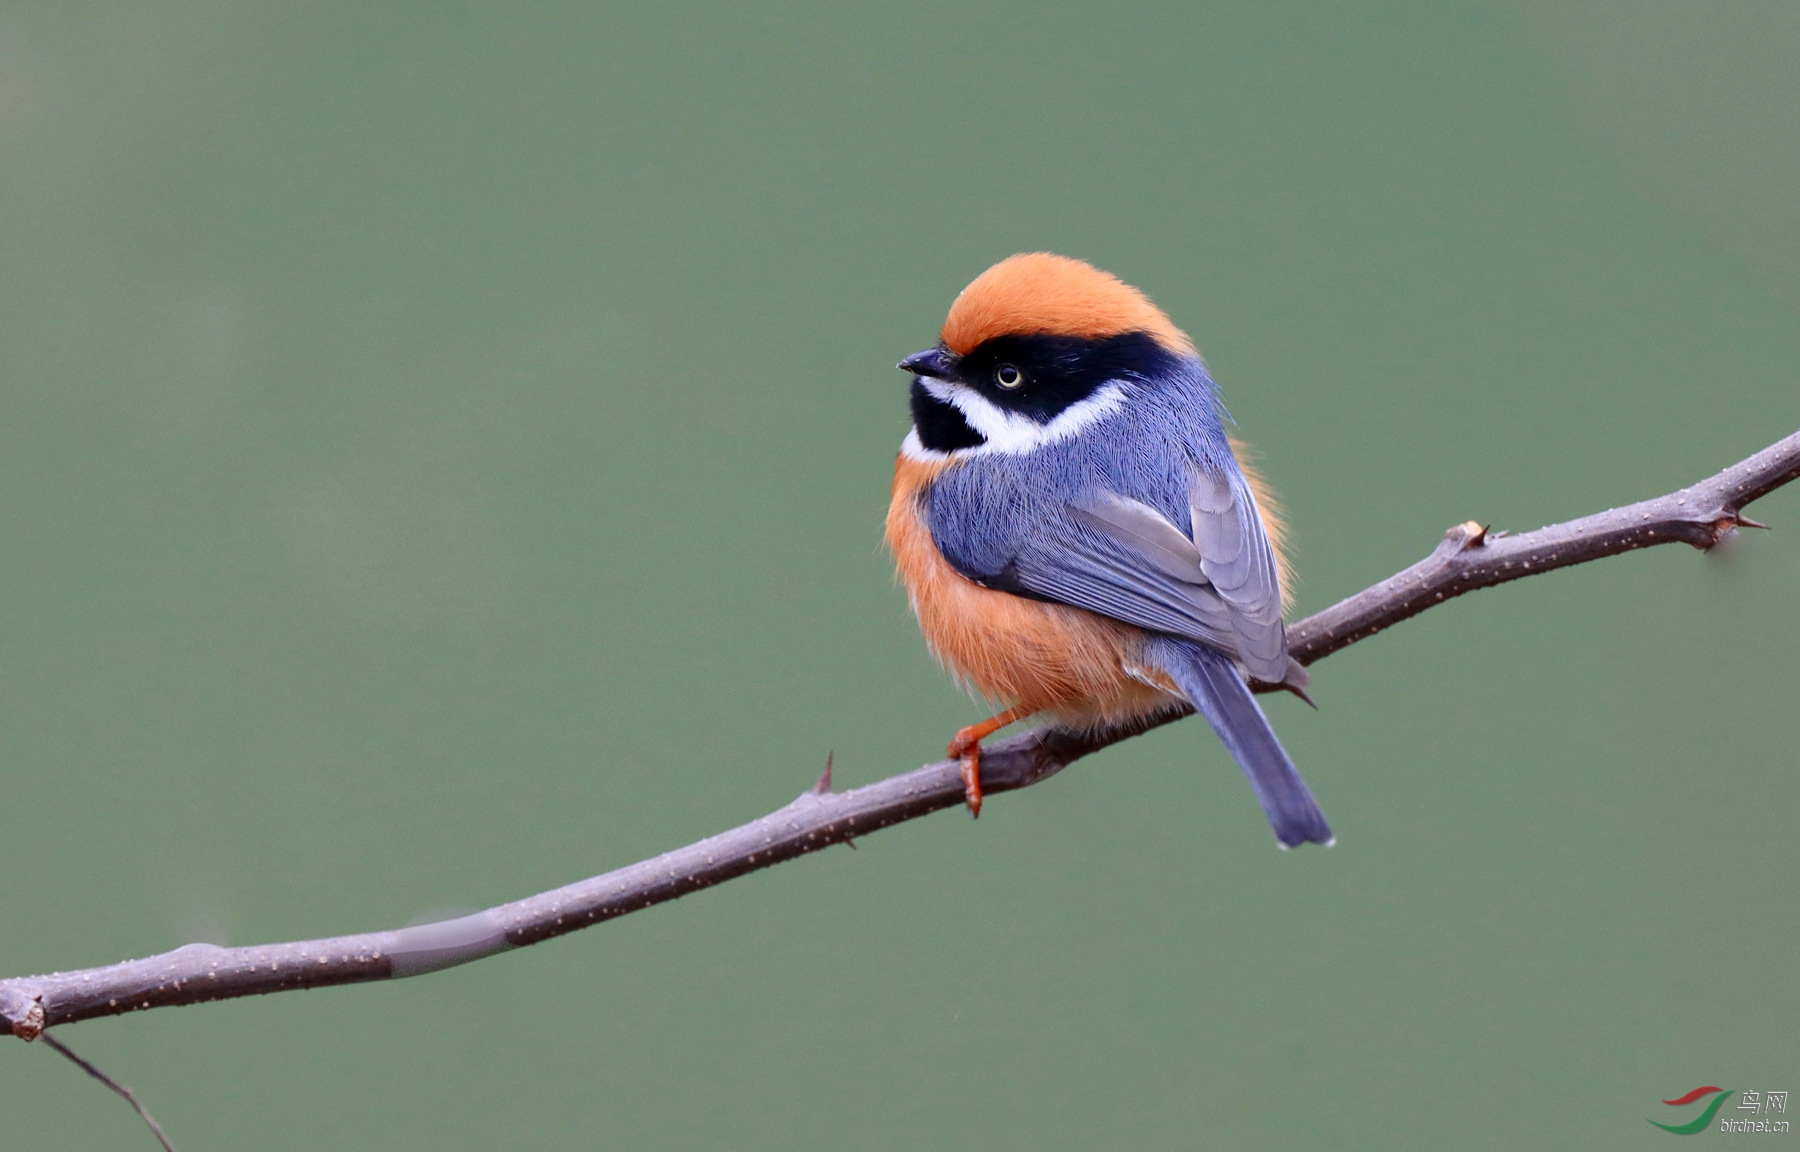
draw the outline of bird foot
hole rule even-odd
[[[980,775],[981,754],[980,741],[998,730],[1032,714],[1028,708],[1015,706],[980,723],[962,728],[954,735],[947,748],[948,757],[960,762],[966,804],[973,819],[979,816],[983,798]]]
[[[952,741],[947,750],[950,757],[959,760],[964,791],[965,803],[972,818],[979,818],[983,800],[980,773],[981,751],[979,741],[972,741],[960,748],[961,739]]]

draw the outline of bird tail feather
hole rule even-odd
[[[1283,850],[1308,842],[1330,845],[1335,838],[1302,777],[1288,757],[1239,671],[1228,657],[1200,644],[1164,637],[1156,642],[1151,656],[1209,722],[1250,783]]]

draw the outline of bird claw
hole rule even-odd
[[[966,803],[972,818],[978,818],[983,798],[980,775],[981,750],[980,741],[1009,724],[1029,716],[1032,712],[1020,706],[1015,706],[980,723],[960,729],[947,746],[948,758],[960,761]]]
[[[979,739],[969,739],[965,733],[960,733],[947,747],[948,757],[959,761],[964,789],[965,802],[972,818],[979,818],[983,795],[980,778],[980,766],[981,752]]]
[[[983,801],[983,794],[980,777],[980,747],[978,743],[971,746],[959,756],[965,801],[972,819],[979,817]]]

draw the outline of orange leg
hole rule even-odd
[[[947,752],[951,758],[960,760],[966,803],[972,817],[978,817],[983,799],[980,777],[980,741],[1000,729],[1032,714],[1029,710],[1015,706],[978,724],[961,728],[948,745]]]

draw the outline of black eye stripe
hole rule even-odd
[[[920,381],[915,380],[911,386],[910,399],[914,427],[922,447],[932,451],[945,452],[977,447],[985,443],[985,438],[968,424],[962,413],[955,406],[933,396]]]
[[[1153,381],[1177,370],[1179,357],[1162,346],[1149,333],[1135,332],[1099,339],[1037,335],[1015,335],[992,338],[958,359],[957,379],[999,407],[1044,424],[1110,382],[1122,379]],[[1019,382],[1009,388],[1000,384],[1000,376],[1008,367],[1017,372]]]

